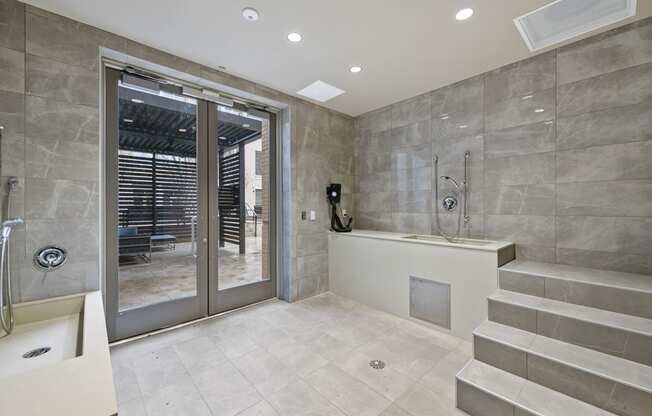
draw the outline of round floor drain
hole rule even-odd
[[[383,361],[379,360],[373,360],[369,362],[369,364],[373,369],[380,370],[384,368],[385,367],[385,363]]]
[[[49,347],[40,347],[42,348],[37,348],[29,351],[23,354],[22,357],[25,358],[32,358],[40,356],[50,351],[52,349]]]

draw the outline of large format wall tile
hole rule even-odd
[[[0,46],[5,47],[19,51],[25,51],[25,7],[24,3],[13,0],[0,0]]]
[[[56,180],[33,178],[26,178],[25,189],[25,216],[26,220],[41,219],[86,219],[99,218],[99,184],[95,182],[63,180]]]
[[[484,129],[483,102],[484,86],[483,77],[476,77],[432,92],[432,127],[433,137],[440,138],[453,138],[481,134]]]
[[[493,103],[487,103],[485,119],[487,131],[499,130],[522,125],[541,122],[554,119],[555,117],[555,91],[552,89],[533,93],[522,97],[515,97]]]
[[[361,134],[368,133],[375,133],[391,129],[392,112],[391,107],[386,107],[363,115],[358,118],[358,128]]]
[[[594,182],[563,183],[557,185],[557,215],[619,216],[629,216],[652,217],[652,180],[636,180],[634,181]]]
[[[391,144],[392,148],[416,146],[424,144],[431,144],[431,122],[429,118],[428,120],[415,123],[401,127],[392,129],[391,134]]]
[[[588,78],[642,64],[652,62],[652,22],[649,18],[624,29],[620,28],[568,46],[560,48],[557,58],[558,62],[558,84],[564,84]]]
[[[485,161],[485,186],[492,187],[503,185],[538,184],[555,183],[555,170],[554,153],[541,153],[535,154],[509,157],[497,159],[489,159]]]
[[[0,90],[0,123],[3,127],[2,135],[3,139],[22,139],[24,136],[24,118],[25,95],[13,92],[7,92]]]
[[[27,63],[26,90],[28,94],[50,98],[72,104],[83,104],[99,108],[99,73],[81,67],[70,65],[28,54]]]
[[[86,144],[60,140],[43,140],[27,138],[25,151],[26,175],[30,177],[54,179],[63,179],[93,181],[97,181],[99,174],[99,144]]]
[[[77,142],[89,144],[99,144],[99,114],[96,108],[83,105],[77,105],[35,96],[26,96],[26,106],[25,135],[30,138],[46,140],[55,140]],[[52,126],[58,126],[53,130]]]
[[[2,73],[2,77],[0,77],[0,90],[15,92],[23,94],[25,91],[25,56],[23,52],[17,51],[11,49],[0,47],[0,73]]]
[[[571,117],[560,117],[557,122],[557,150],[563,150],[593,146],[632,142],[652,139],[652,99],[638,104],[593,112]]]
[[[533,246],[554,247],[555,241],[555,224],[554,217],[550,216],[507,215],[486,215],[485,220],[485,231],[488,238],[515,242],[517,245],[521,244]]]
[[[650,247],[652,247],[652,218],[595,217],[573,216],[558,216],[557,221],[557,248],[564,248],[584,250],[627,253],[643,255],[650,255]]]
[[[527,184],[523,185],[501,186],[496,188],[488,187],[485,189],[484,196],[485,203],[484,207],[487,214],[504,214],[527,215],[549,215],[555,211],[555,184]]]
[[[392,128],[396,128],[430,119],[431,109],[431,94],[424,94],[398,103],[391,106],[391,124]]]
[[[518,96],[522,97],[536,92],[550,89],[555,86],[555,52],[553,51],[525,60],[518,62],[488,73],[485,82],[486,98],[487,102],[495,102]]]
[[[484,152],[485,158],[496,158],[536,153],[543,153],[555,151],[555,125],[554,121],[550,120],[542,122],[489,132],[485,134],[484,143]]]
[[[652,141],[591,147],[583,149],[561,151],[557,152],[557,182],[562,183],[571,182],[602,181],[652,178]]]
[[[625,272],[652,275],[652,256],[648,254],[634,254],[619,252],[609,252],[564,248],[558,248],[556,251],[556,262],[569,265],[599,269],[613,270]],[[551,262],[555,262],[554,257]]]
[[[637,104],[652,99],[652,63],[625,69],[576,82],[559,86],[557,94],[558,106],[558,114],[565,117],[622,106]]]

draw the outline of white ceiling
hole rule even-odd
[[[298,91],[318,79],[343,89],[346,93],[327,102],[325,106],[353,116],[393,103],[531,56],[511,19],[548,3],[552,0],[326,0],[134,0],[26,0],[31,4],[212,67],[224,66],[228,72],[293,95]],[[253,6],[261,13],[259,22],[246,22],[240,14],[244,6]],[[455,21],[454,14],[466,4],[475,9],[475,16],[464,22]],[[652,0],[639,0],[637,19],[652,16]],[[289,44],[285,35],[295,30],[305,37],[301,44]],[[364,69],[362,73],[350,74],[347,68],[360,64]]]

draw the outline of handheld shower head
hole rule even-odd
[[[461,188],[460,184],[452,177],[444,175],[445,176],[441,176],[441,179],[447,180],[452,182],[457,189],[460,190]]]
[[[24,224],[24,220],[21,218],[16,218],[12,219],[9,219],[2,222],[2,228],[1,235],[4,240],[8,239],[10,235],[13,228]]]

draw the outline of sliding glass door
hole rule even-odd
[[[106,229],[106,254],[105,259],[107,323],[111,340],[123,339],[273,297],[276,293],[274,240],[275,134],[274,115],[244,108],[240,110],[186,94],[181,86],[107,68],[106,75],[105,209]]]

